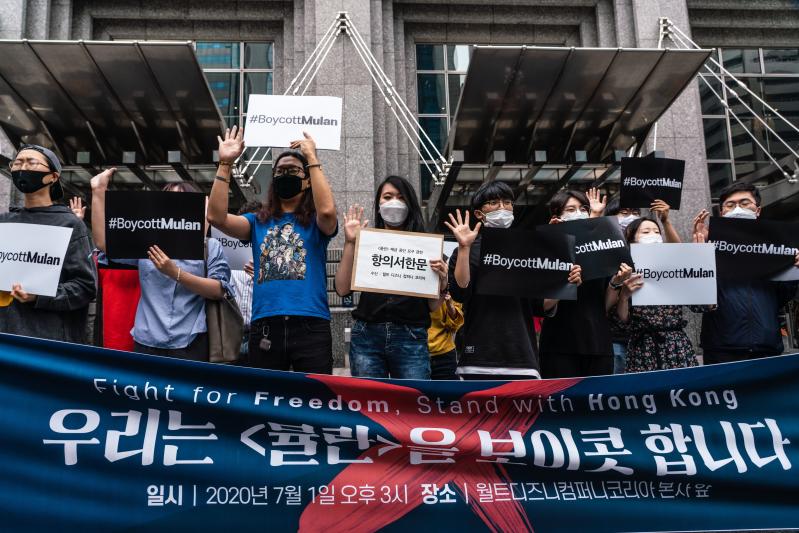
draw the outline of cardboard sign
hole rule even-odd
[[[246,263],[253,260],[252,243],[249,241],[242,241],[228,235],[211,226],[211,237],[217,239],[221,245],[226,259],[231,270],[243,270]]]
[[[351,287],[353,291],[360,291],[393,294],[431,298],[439,298],[439,276],[429,267],[429,259],[442,258],[443,248],[443,235],[365,228],[360,231],[357,238]]]
[[[342,99],[337,97],[314,96],[258,95],[254,94],[249,97],[247,119],[244,136],[245,144],[250,147],[288,147],[292,141],[304,139],[303,132],[307,132],[313,137],[318,149],[340,150],[342,115]]]
[[[480,294],[536,298],[548,298],[568,300],[577,300],[577,286],[568,282],[568,276],[575,260],[574,245],[575,240],[573,235],[536,231],[488,228],[482,228],[481,233],[479,274],[475,289]]]
[[[639,244],[635,243],[631,245],[631,252],[636,268],[636,272],[643,274],[644,285],[632,295],[632,306],[650,305],[713,305],[717,303],[715,250],[712,244],[673,243]]]
[[[546,233],[568,234],[575,236],[575,262],[581,266],[583,281],[609,277],[616,274],[622,262],[632,266],[632,260],[629,249],[621,228],[614,217],[600,217],[541,226],[536,229]]]
[[[793,266],[799,246],[799,223],[790,223],[758,219],[753,220],[712,217],[709,222],[709,234],[708,241],[715,245],[719,277],[725,279],[752,280],[767,280],[781,274],[790,275],[787,271]]]
[[[157,245],[172,259],[202,260],[204,256],[205,218],[205,195],[200,193],[182,193],[154,191],[108,191],[106,195],[106,253],[110,259],[146,259],[149,246]]]
[[[643,158],[622,158],[620,184],[620,208],[648,208],[655,199],[663,200],[674,210],[679,210],[682,190],[685,164],[683,160],[649,157]]]
[[[55,297],[67,249],[73,232],[72,228],[55,226],[15,223],[1,223],[0,228],[0,290],[10,291],[13,284],[19,283],[23,290],[31,294]]]

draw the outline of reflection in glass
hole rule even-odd
[[[706,151],[706,155],[707,159],[729,159],[728,137],[727,135],[726,120],[723,118],[704,118],[703,120]]]
[[[245,43],[244,48],[244,69],[271,69],[273,66],[273,43],[260,42],[262,43]]]
[[[778,110],[780,114],[784,115],[788,114],[795,115],[799,115],[799,78],[773,78],[762,80],[764,97],[765,101]]]
[[[731,73],[747,73],[757,74],[761,73],[759,55],[759,49],[722,49],[723,66]]]
[[[239,73],[222,73],[206,72],[205,75],[215,100],[220,110],[228,125],[237,124],[239,120]]]
[[[724,115],[724,108],[719,99],[719,97],[724,98],[724,94],[721,88],[721,83],[710,75],[698,80],[702,112],[703,115]],[[714,90],[711,91],[707,84],[702,79],[706,80]],[[716,94],[720,95],[717,97]]]
[[[450,111],[450,118],[454,117],[457,107],[457,106],[466,76],[462,74],[450,74],[448,77],[449,103]]]
[[[239,68],[239,43],[225,42],[201,42],[197,41],[196,46],[195,53],[202,68],[210,69],[213,68]]]
[[[272,73],[244,73],[244,101],[243,105],[245,114],[248,101],[251,94],[272,94],[273,87],[272,86]]]
[[[420,164],[419,168],[420,170],[420,178],[422,198],[423,200],[428,199],[431,193],[433,186],[433,180],[431,172],[435,168],[431,163],[427,163],[430,165],[430,171],[425,164]]]
[[[416,47],[417,70],[444,70],[444,66],[443,45],[419,44]]]
[[[733,121],[730,125],[732,137],[733,157],[737,162],[744,161],[762,161],[767,160],[766,156],[754,141],[752,137],[737,121]],[[746,127],[763,146],[766,142],[764,129],[761,124],[753,119],[742,119],[742,122]]]
[[[732,182],[732,174],[731,165],[728,163],[708,163],[708,171],[711,194],[712,198],[718,198],[719,191],[728,185]]]
[[[761,103],[754,98],[751,94],[737,84],[737,83],[729,77],[725,79],[728,89],[726,92],[726,98],[731,110],[738,116],[750,116],[753,114],[744,106],[744,102],[756,114],[762,115],[763,111],[763,107]],[[761,78],[744,78],[742,81],[749,89],[759,97],[763,99],[763,89],[761,83]],[[732,91],[736,92],[733,95]]]
[[[765,71],[766,74],[799,74],[799,49],[794,48],[792,49],[763,49],[763,55]]]
[[[422,130],[427,133],[434,145],[443,153],[444,144],[447,138],[447,119],[443,117],[420,117],[419,122]],[[423,150],[423,155],[426,155]]]
[[[445,84],[443,74],[417,74],[418,86],[418,113],[423,114],[444,114],[447,112],[446,107]]]
[[[472,47],[467,45],[447,45],[448,69],[451,70],[464,72],[467,71],[470,59],[471,51]]]

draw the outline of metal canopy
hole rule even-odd
[[[622,155],[633,147],[639,150],[654,124],[693,79],[710,54],[709,50],[564,48],[516,46],[475,46],[447,142],[445,156],[452,165],[443,184],[434,189],[429,205],[430,223],[433,228],[441,221],[448,207],[468,205],[469,194],[484,180],[500,179],[515,185],[521,204],[541,205],[562,186],[571,181],[599,184],[618,176],[618,164]],[[533,185],[546,184],[547,188],[533,190]]]
[[[140,169],[150,166],[170,167],[185,177],[182,165],[213,165],[217,134],[224,130],[224,122],[190,43],[141,42],[43,41],[0,41],[0,125],[14,144],[33,143],[54,147],[66,167],[99,167],[109,165],[123,165],[141,175]]]

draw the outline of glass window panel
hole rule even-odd
[[[206,72],[205,75],[215,100],[220,110],[228,125],[238,124],[240,112],[239,101],[239,73],[212,73]]]
[[[699,83],[699,90],[703,115],[723,115],[725,112],[719,97],[724,98],[724,93],[721,87],[721,82],[711,76],[708,76],[696,81]],[[712,92],[706,83],[702,79],[706,80],[714,90]],[[716,94],[720,95],[717,98]]]
[[[464,72],[467,71],[470,59],[472,47],[468,45],[447,45],[448,70],[451,70]]]
[[[422,198],[424,200],[428,199],[431,193],[434,183],[431,172],[434,168],[431,163],[427,163],[430,165],[430,171],[425,164],[420,164],[420,178]]]
[[[799,74],[799,49],[794,48],[792,49],[764,49],[763,52],[764,65],[766,74]]]
[[[447,119],[444,117],[420,117],[419,120],[421,128],[427,134],[438,149],[443,153],[444,144],[447,138]],[[423,155],[426,157],[425,151],[422,151]]]
[[[732,73],[748,73],[757,74],[761,73],[759,54],[759,49],[723,49],[722,54],[723,64],[726,69]]]
[[[763,106],[748,92],[737,84],[734,80],[727,78],[726,83],[728,88],[726,92],[726,98],[731,110],[740,117],[745,116],[750,116],[753,114],[745,107],[747,106],[755,113],[762,115],[763,111]],[[753,92],[763,99],[762,80],[759,78],[746,78],[741,81]],[[733,95],[732,90],[737,96]]]
[[[417,86],[418,94],[418,113],[423,114],[447,114],[446,106],[445,85],[444,74],[418,74],[417,77],[418,82]]]
[[[461,94],[466,75],[460,74],[450,74],[448,76],[449,106],[450,118],[454,117],[457,108],[457,104]]]
[[[443,45],[419,44],[416,47],[417,70],[444,70],[444,64]]]
[[[731,122],[730,126],[732,138],[733,156],[736,162],[747,161],[762,161],[767,160],[766,156],[754,141],[752,137],[741,125],[736,122]],[[764,129],[760,123],[754,124],[755,119],[742,119],[743,123],[747,128],[763,146],[766,143]]]
[[[796,151],[799,146],[799,133],[782,120],[775,117],[769,117],[766,122],[776,131],[778,136]],[[791,153],[785,145],[777,139],[775,135],[767,131],[767,137],[768,141],[767,148],[773,157],[777,159],[790,155]],[[799,117],[795,116],[788,116],[787,118],[794,124],[799,124]]]
[[[708,170],[711,193],[712,198],[718,198],[719,191],[728,185],[732,182],[732,174],[731,165],[728,163],[708,163]]]
[[[704,118],[703,120],[706,151],[706,155],[707,159],[730,159],[729,152],[727,130],[725,118]]]
[[[273,43],[261,42],[263,43],[245,43],[244,48],[244,69],[273,69]]]
[[[784,115],[787,114],[799,115],[799,78],[764,78],[762,81],[764,99],[779,112]]]
[[[239,68],[239,43],[227,42],[205,42],[197,41],[196,46],[195,53],[202,68],[210,69],[213,68]]]
[[[244,73],[244,100],[243,105],[244,111],[246,114],[246,109],[250,94],[272,94],[272,81],[273,73]]]

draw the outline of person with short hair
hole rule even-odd
[[[762,280],[741,281],[718,279],[717,284],[717,308],[703,315],[700,339],[704,364],[710,364],[739,361],[781,354],[785,350],[780,330],[779,312],[794,295],[799,283]],[[738,181],[724,188],[719,195],[719,209],[722,217],[757,220],[761,213],[761,197],[757,187],[749,183]],[[707,223],[710,213],[703,209],[694,219],[693,231],[695,242],[706,242],[708,235]],[[799,254],[796,255],[794,264],[799,267]]]
[[[478,294],[473,290],[480,276],[480,226],[505,229],[511,227],[514,219],[513,208],[515,195],[508,184],[492,180],[481,185],[472,198],[470,208],[478,222],[471,228],[469,211],[462,215],[460,210],[449,214],[449,221],[445,223],[459,243],[449,260],[449,291],[455,301],[462,303],[464,308],[463,344],[457,373],[464,379],[476,380],[497,379],[540,379],[541,375],[533,316],[554,316],[559,305],[557,299],[539,299]],[[574,264],[569,274],[569,282],[579,285],[581,281],[581,268]]]
[[[0,332],[85,344],[89,305],[96,295],[96,272],[92,258],[88,229],[80,218],[76,217],[69,206],[53,203],[63,197],[63,189],[60,182],[62,165],[55,153],[46,147],[35,145],[23,145],[9,164],[14,186],[24,195],[24,206],[0,215],[0,223],[13,223],[57,226],[70,228],[72,232],[63,263],[55,296],[36,295],[31,293],[21,283],[12,282],[11,292],[0,291]]]

